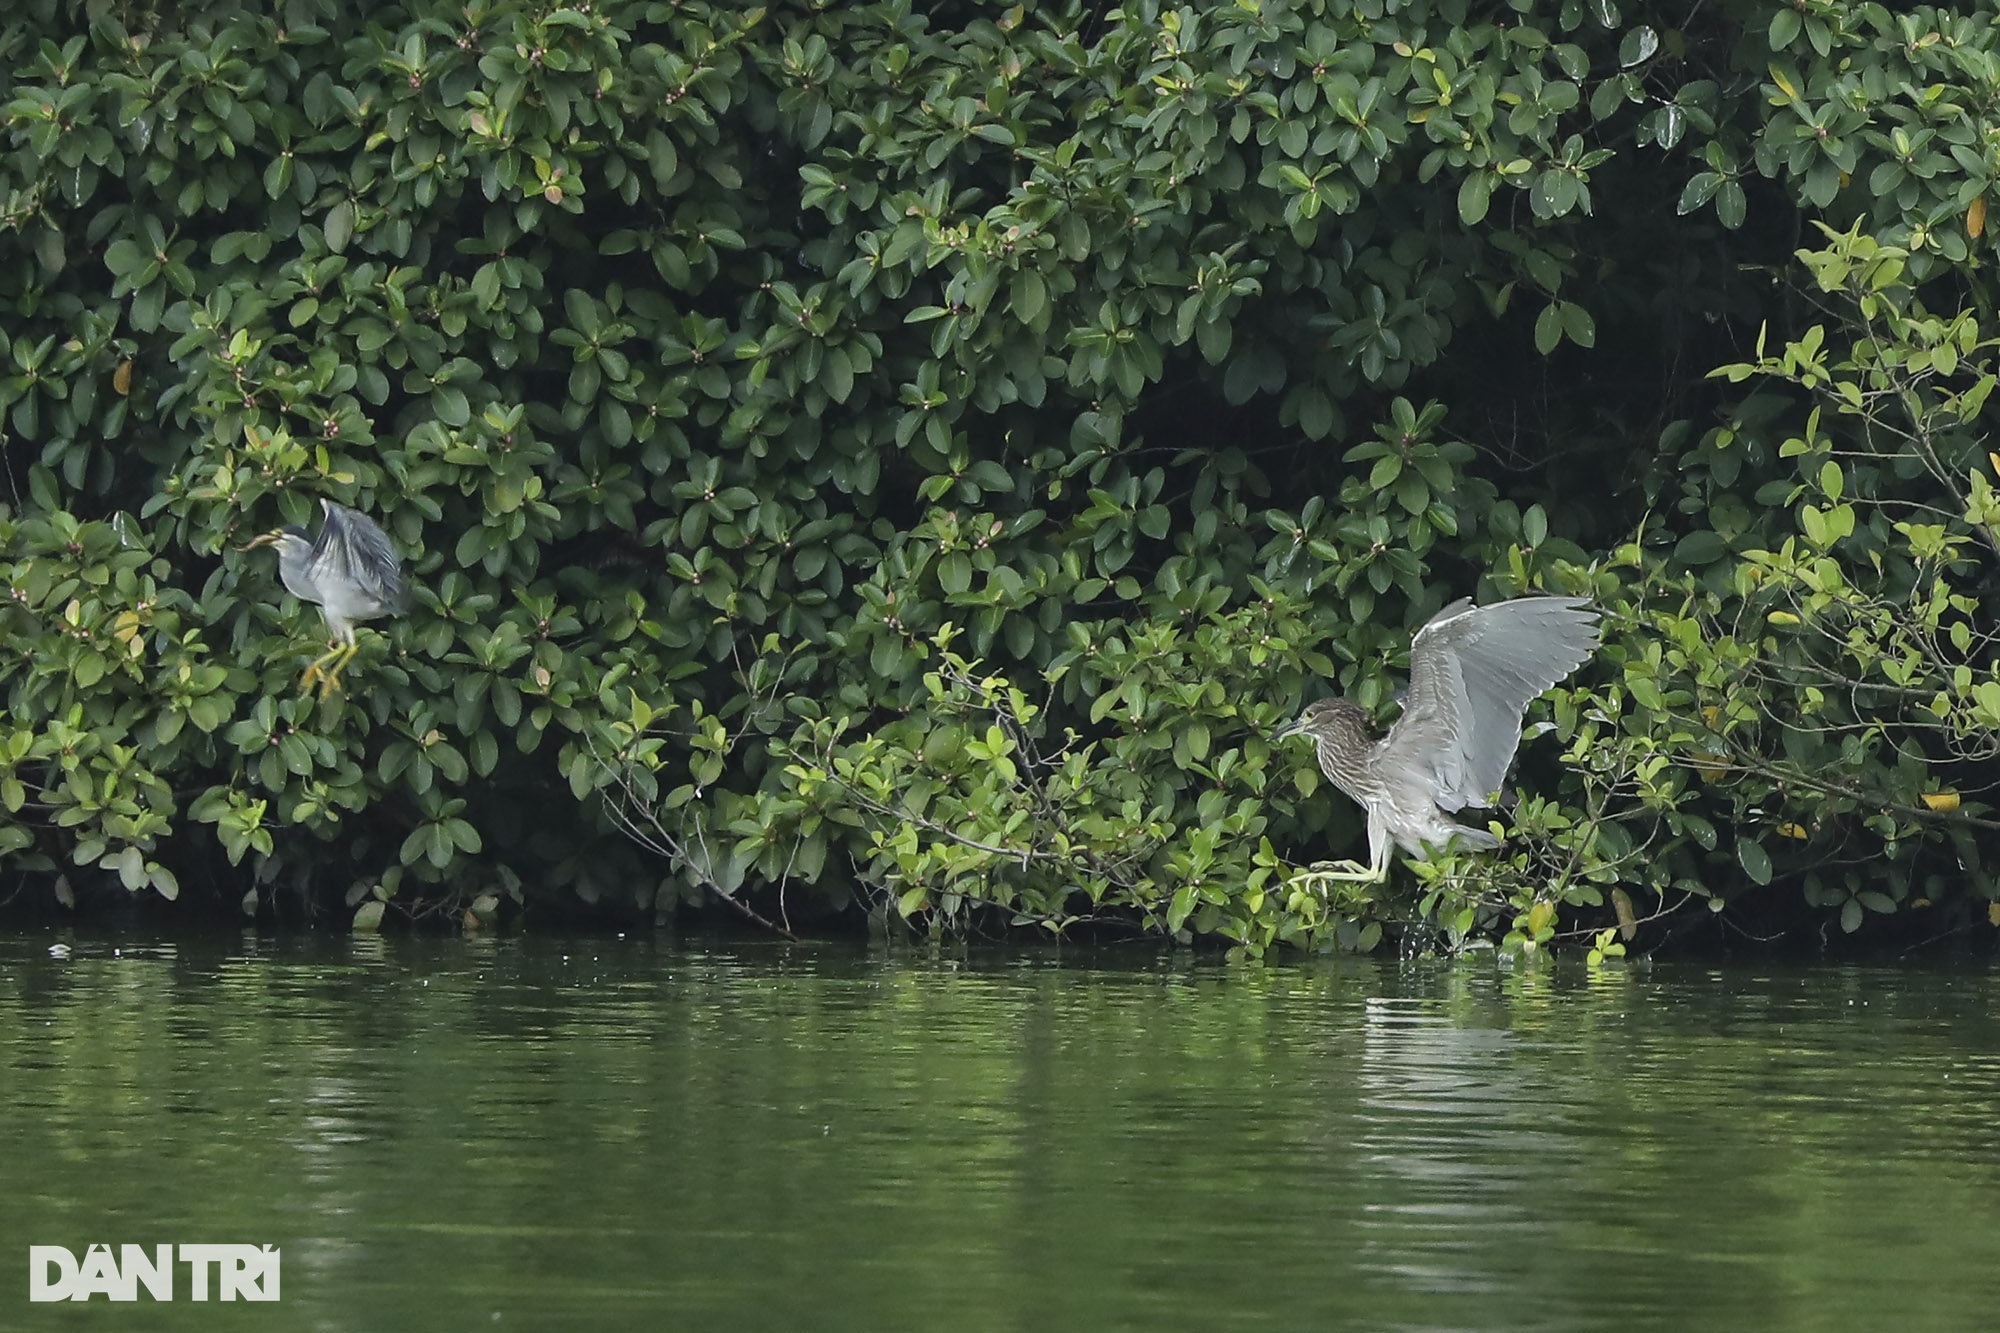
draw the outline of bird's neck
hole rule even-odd
[[[1368,714],[1358,705],[1342,708],[1326,717],[1318,729],[1315,739],[1321,768],[1339,788],[1364,803],[1367,795],[1336,775],[1353,771],[1359,758],[1372,749],[1378,739]]]
[[[1324,733],[1337,743],[1348,743],[1371,744],[1379,738],[1370,715],[1362,706],[1343,702],[1343,706],[1329,715],[1323,725]]]

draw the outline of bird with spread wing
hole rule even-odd
[[[341,688],[340,673],[358,650],[355,625],[365,620],[404,614],[410,600],[398,553],[385,531],[365,514],[322,498],[324,522],[317,538],[290,524],[253,539],[241,551],[272,545],[278,552],[280,578],[288,590],[303,601],[318,604],[333,641],[331,649],[309,665],[302,680],[301,692],[318,683],[322,700]]]
[[[1491,807],[1521,742],[1521,719],[1528,704],[1585,662],[1599,643],[1598,615],[1583,597],[1532,596],[1475,608],[1468,597],[1444,607],[1416,633],[1410,653],[1411,682],[1401,715],[1383,736],[1375,736],[1369,711],[1346,698],[1315,701],[1271,736],[1273,742],[1298,733],[1313,736],[1320,768],[1333,783],[1365,809],[1370,861],[1338,861],[1321,872],[1329,879],[1374,882],[1386,879],[1392,842],[1414,857],[1455,842],[1476,851],[1501,845],[1495,834],[1458,823],[1449,816],[1465,807]]]

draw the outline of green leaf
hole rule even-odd
[[[1034,325],[1048,305],[1046,284],[1038,272],[1031,270],[1023,270],[1015,275],[1010,288],[1009,306],[1013,314],[1025,324]]]
[[[1494,178],[1483,171],[1475,171],[1462,181],[1457,196],[1457,207],[1461,224],[1468,227],[1475,226],[1485,218],[1489,210]]]
[[[344,251],[353,233],[356,219],[355,207],[351,201],[343,200],[328,211],[324,226],[325,242],[329,250],[338,253]]]
[[[828,350],[819,382],[820,387],[834,403],[846,403],[851,395],[855,381],[853,369],[847,357],[838,347]]]
[[[1691,177],[1683,189],[1677,205],[1677,213],[1684,216],[1707,204],[1715,195],[1724,182],[1724,177],[1713,172],[1700,172]]]
[[[969,589],[971,578],[971,561],[964,552],[954,551],[944,556],[938,566],[938,575],[941,588],[948,595],[956,596],[964,593]]]
[[[1595,325],[1591,316],[1581,305],[1571,302],[1559,302],[1564,331],[1572,342],[1583,348],[1592,348],[1595,344]]]
[[[1672,558],[1681,565],[1691,568],[1699,568],[1715,562],[1727,552],[1727,545],[1723,538],[1712,530],[1702,529],[1686,535],[1677,543]]]
[[[104,260],[107,268],[115,277],[125,277],[135,272],[148,262],[149,256],[139,243],[130,239],[122,239],[112,243],[105,249]]]
[[[445,385],[433,390],[431,397],[432,408],[438,419],[455,428],[461,428],[468,424],[471,418],[470,408],[465,394],[454,386]]]
[[[1619,59],[1621,67],[1629,69],[1648,60],[1659,50],[1660,42],[1658,34],[1651,26],[1641,25],[1627,31],[1621,41]]]
[[[1734,180],[1723,181],[1715,197],[1717,217],[1724,227],[1733,230],[1739,228],[1745,220],[1747,208],[1746,196],[1741,184]]]
[[[501,289],[500,265],[496,262],[490,262],[481,266],[475,273],[470,285],[471,293],[482,307],[490,308],[498,303]]]
[[[1298,411],[1300,428],[1311,439],[1325,439],[1331,434],[1335,420],[1334,406],[1324,391],[1315,385],[1305,385],[1298,390]]]
[[[1557,304],[1553,303],[1542,309],[1537,318],[1534,331],[1534,344],[1538,352],[1544,355],[1551,353],[1562,340],[1562,319]]]
[[[1768,854],[1758,841],[1739,836],[1737,843],[1738,860],[1744,871],[1755,884],[1762,886],[1770,884],[1773,873],[1773,867]]]

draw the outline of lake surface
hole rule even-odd
[[[681,947],[659,940],[71,940],[68,958],[50,957],[51,934],[0,941],[0,1328],[587,1329],[1969,1329],[1994,1327],[2000,1302],[2000,975],[1988,970],[1523,966],[1339,960],[1249,966],[1147,953],[935,956],[822,946]],[[169,1303],[28,1304],[28,1244],[248,1242],[282,1247],[281,1304]]]

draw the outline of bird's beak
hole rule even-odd
[[[1268,743],[1274,744],[1290,736],[1297,734],[1304,729],[1304,717],[1301,715],[1282,725],[1270,734],[1267,739]]]
[[[276,544],[284,535],[282,530],[274,530],[257,537],[246,544],[237,548],[237,552],[245,552],[265,546]]]

